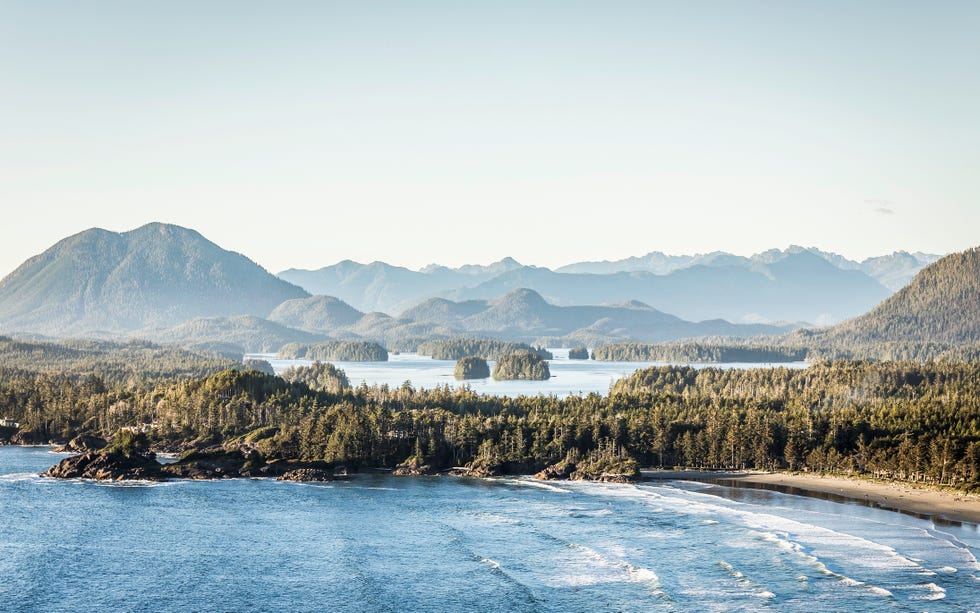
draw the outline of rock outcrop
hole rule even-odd
[[[126,454],[114,451],[92,451],[80,455],[68,457],[41,475],[47,477],[67,479],[74,478],[91,479],[103,481],[136,480],[160,481],[166,478],[161,471],[162,466],[155,460],[154,454]]]
[[[291,470],[279,476],[276,480],[285,481],[308,482],[325,482],[334,480],[334,475],[332,471],[314,468],[301,468],[299,469]]]
[[[392,473],[394,476],[424,476],[437,474],[437,471],[429,464],[425,463],[424,459],[418,456],[413,456],[396,466]]]
[[[101,437],[89,434],[80,434],[65,444],[54,449],[55,452],[64,452],[81,454],[94,451],[98,451],[106,447],[107,441]]]

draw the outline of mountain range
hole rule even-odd
[[[666,256],[657,253],[618,262],[583,263],[555,271],[521,264],[508,258],[487,266],[466,266],[454,269],[434,265],[415,271],[378,262],[366,266],[348,261],[316,271],[286,270],[279,279],[241,254],[222,249],[193,230],[155,222],[122,234],[94,228],[67,238],[24,263],[0,282],[0,332],[9,334],[144,339],[223,352],[271,351],[289,342],[311,343],[332,339],[376,340],[396,350],[412,350],[420,341],[466,335],[530,342],[596,345],[616,341],[658,342],[711,336],[735,338],[782,335],[807,321],[820,323],[857,316],[835,327],[797,332],[789,338],[821,338],[832,344],[894,338],[952,343],[976,338],[978,270],[976,249],[933,262],[894,296],[877,279],[898,279],[934,256],[900,253],[856,263],[816,249],[772,250],[747,258],[719,252],[702,256]],[[404,305],[384,312],[363,305]]]
[[[816,249],[792,245],[785,250],[773,249],[746,257],[719,251],[695,255],[669,255],[655,251],[642,256],[613,261],[597,261],[576,263],[557,268],[556,272],[566,273],[609,274],[620,272],[648,272],[665,275],[681,269],[696,266],[737,266],[752,269],[760,269],[789,255],[807,252],[820,256],[838,268],[845,270],[860,270],[892,291],[896,291],[906,284],[925,266],[939,259],[939,255],[921,253],[895,252],[889,255],[870,257],[860,262],[851,260],[837,254]]]
[[[720,319],[743,323],[802,321],[819,324],[834,323],[866,312],[939,256],[901,252],[857,262],[829,252],[793,246],[785,250],[770,250],[748,258],[722,252],[693,256],[669,256],[658,252],[614,262],[584,262],[553,269],[522,265],[509,257],[488,266],[466,266],[455,269],[434,265],[415,271],[381,262],[361,264],[348,260],[316,270],[288,269],[278,276],[315,294],[334,296],[363,311],[401,312],[433,296],[458,301],[492,298],[521,287],[536,290],[549,302],[562,306],[608,304],[637,300],[687,320]]]
[[[523,287],[491,299],[456,302],[441,298],[432,298],[393,317],[380,313],[360,314],[344,302],[319,296],[291,301],[278,308],[270,317],[274,322],[316,334],[328,334],[335,338],[357,338],[382,340],[389,348],[411,350],[420,342],[434,338],[449,338],[462,335],[534,343],[547,339],[561,343],[596,344],[621,340],[656,342],[706,336],[744,337],[778,334],[794,329],[795,325],[735,324],[722,320],[691,322],[662,312],[638,301],[608,306],[559,306],[551,304],[535,291]]]

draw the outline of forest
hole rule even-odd
[[[389,357],[388,351],[379,344],[375,342],[345,340],[347,341],[327,341],[313,344],[289,343],[283,346],[278,353],[278,357],[288,359],[306,359],[316,361],[387,361]]]
[[[416,457],[439,470],[468,465],[488,468],[489,474],[533,472],[574,457],[614,456],[645,466],[817,471],[946,485],[969,490],[980,490],[980,364],[860,361],[818,362],[805,369],[774,368],[739,370],[669,366],[643,369],[615,384],[609,395],[509,397],[480,396],[467,388],[416,390],[407,382],[398,388],[361,386],[351,389],[341,371],[321,365],[284,378],[253,371],[229,369],[201,377],[161,380],[137,388],[91,375],[79,377],[0,367],[0,414],[21,423],[18,434],[5,429],[3,436],[14,442],[64,441],[82,432],[110,437],[122,428],[144,425],[157,449],[182,450],[205,438],[232,446],[246,443],[268,457],[317,460],[354,467],[392,467]]]
[[[552,359],[553,355],[545,349],[522,343],[486,338],[457,337],[443,340],[432,340],[421,343],[417,348],[416,352],[421,355],[429,356],[437,360],[456,360],[470,356],[480,357],[486,360],[497,360],[506,355],[521,351],[527,351],[535,353],[543,359]]]

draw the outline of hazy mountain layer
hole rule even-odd
[[[8,331],[22,330],[50,334],[84,334],[94,331],[125,332],[152,326],[167,326],[201,316],[266,315],[284,300],[308,296],[304,290],[275,277],[244,256],[224,250],[192,230],[154,222],[129,232],[117,233],[99,229],[91,229],[62,240],[41,254],[28,260],[0,282],[0,329]]]
[[[740,266],[757,270],[765,269],[760,264],[770,264],[791,255],[806,251],[819,255],[835,266],[843,270],[860,270],[893,291],[897,291],[911,280],[919,270],[943,256],[918,252],[912,254],[902,251],[886,255],[868,258],[860,262],[850,260],[835,253],[794,245],[785,250],[771,249],[748,258],[723,252],[714,252],[706,254],[674,256],[655,251],[642,256],[613,261],[580,262],[557,268],[555,272],[589,274],[611,274],[619,272],[650,272],[663,275],[685,268],[698,265],[713,266]]]
[[[864,312],[888,296],[891,292],[860,271],[841,270],[815,254],[802,251],[756,269],[740,266],[692,266],[663,276],[645,272],[618,273],[606,275],[556,273],[544,268],[522,268],[505,273],[475,287],[456,290],[445,296],[456,300],[485,299],[522,287],[534,289],[552,303],[562,305],[602,304],[638,300],[660,310],[688,320],[721,319],[738,322],[806,321],[816,323],[832,323]]]
[[[426,299],[457,288],[472,286],[522,266],[509,257],[488,266],[478,266],[470,265],[455,269],[435,265],[431,265],[418,272],[380,262],[362,264],[348,260],[316,270],[290,269],[279,273],[279,277],[304,288],[312,294],[334,296],[362,311],[396,312]]]
[[[314,343],[325,339],[325,335],[293,329],[255,316],[242,315],[233,317],[199,318],[184,322],[175,326],[163,328],[150,328],[134,332],[133,336],[155,342],[202,348],[211,345],[222,348],[225,353],[233,347],[238,347],[239,355],[246,352],[276,352],[285,344],[294,342],[307,343]]]
[[[527,289],[519,289],[489,300],[475,300],[457,303],[443,299],[432,299],[401,314],[400,319],[462,333],[527,342],[544,337],[576,339],[589,344],[618,339],[633,339],[651,342],[710,335],[741,337],[785,332],[788,328],[768,325],[738,325],[720,320],[696,322],[686,321],[635,301],[617,306],[576,306],[564,307],[550,304],[537,292]]]
[[[549,302],[564,306],[605,304],[637,300],[687,320],[722,319],[740,322],[803,321],[814,323],[832,323],[865,312],[891,293],[857,264],[833,254],[793,247],[785,251],[773,250],[748,258],[720,252],[696,256],[669,256],[655,252],[643,257],[608,263],[583,263],[556,270],[520,265],[511,259],[491,266],[454,269],[432,266],[417,272],[378,262],[368,265],[347,261],[315,271],[288,270],[279,275],[313,292],[336,296],[358,310],[396,312],[436,296],[459,302],[475,299],[486,300],[518,288],[530,288],[542,294]],[[890,283],[899,283],[910,270],[918,270],[918,256],[899,257],[897,253],[867,264]]]

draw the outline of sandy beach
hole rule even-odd
[[[980,496],[903,483],[832,476],[744,471],[650,470],[642,470],[643,479],[675,479],[708,482],[739,487],[757,487],[776,490],[798,495],[811,495],[858,502],[887,509],[945,520],[980,524]]]

